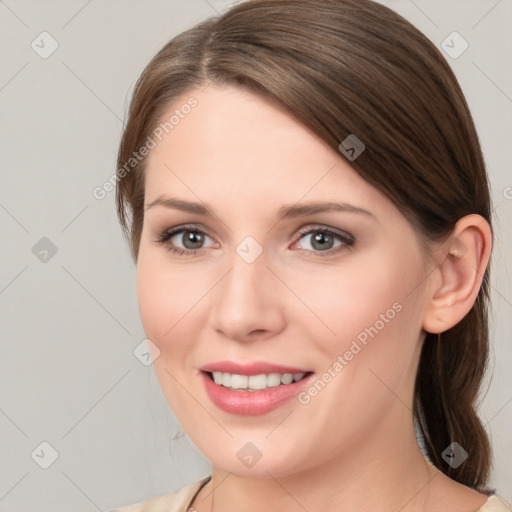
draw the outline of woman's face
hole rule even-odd
[[[422,250],[412,226],[387,198],[357,175],[343,155],[333,150],[282,109],[264,99],[237,88],[210,88],[195,92],[173,105],[166,119],[192,95],[198,102],[149,153],[145,186],[145,213],[138,260],[138,297],[145,334],[161,351],[153,364],[164,395],[189,437],[214,465],[237,474],[255,477],[282,476],[342,460],[355,450],[372,453],[373,448],[400,429],[412,429],[412,392],[422,337],[422,321],[429,284]],[[205,370],[217,371],[216,381],[241,387],[237,391],[213,382]],[[197,204],[186,211],[172,206],[170,200]],[[310,206],[314,203],[346,205],[337,209]],[[288,385],[286,373],[305,378]],[[245,386],[267,389],[239,391]]]

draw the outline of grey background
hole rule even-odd
[[[0,511],[102,511],[172,491],[208,475],[211,466],[183,433],[166,404],[150,365],[146,366],[132,353],[144,338],[135,295],[135,270],[116,220],[113,191],[103,200],[94,199],[91,191],[112,176],[123,119],[134,83],[147,62],[171,37],[233,3],[210,0],[136,1],[55,1],[0,0],[0,92],[2,156],[1,160],[0,219],[1,233],[0,298],[1,353],[0,364]],[[491,482],[506,499],[512,500],[512,379],[511,364],[512,300],[510,219],[512,215],[511,134],[512,83],[510,62],[512,7],[510,0],[462,0],[456,1],[392,0],[382,2],[401,13],[440,46],[449,34],[457,30],[470,45],[458,58],[447,57],[462,85],[475,118],[488,165],[494,201],[496,238],[493,259],[492,378],[480,411],[492,437],[495,461]],[[58,49],[45,60],[32,49],[31,42],[49,50],[50,39],[40,40],[45,30],[58,42]],[[46,440],[59,455],[46,470],[39,466],[51,463],[51,448],[39,445]],[[43,237],[47,237],[58,251],[53,254]]]

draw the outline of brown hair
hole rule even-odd
[[[439,50],[409,22],[393,11],[370,0],[251,0],[238,5],[223,15],[205,21],[173,38],[150,62],[136,84],[118,154],[118,185],[116,193],[118,215],[136,262],[144,214],[144,158],[129,172],[120,172],[122,167],[144,143],[176,99],[195,88],[205,87],[212,82],[240,87],[276,100],[335,150],[349,134],[355,134],[367,148],[351,165],[364,179],[382,192],[402,211],[426,242],[443,240],[461,217],[473,213],[479,214],[491,224],[490,194],[481,148],[470,112],[458,82]],[[475,403],[486,366],[488,354],[487,306],[489,299],[489,271],[487,267],[478,296],[471,310],[461,322],[439,336],[428,332],[423,346],[415,385],[414,410],[429,458],[442,471],[455,480],[473,488],[485,484],[489,473],[491,453],[487,434],[476,413]],[[467,461],[454,469],[443,460],[442,452],[453,442],[458,442],[469,454]]]

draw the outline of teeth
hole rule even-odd
[[[262,374],[250,376],[226,373],[222,372],[212,372],[214,382],[219,385],[232,389],[257,390],[262,390],[271,387],[276,387],[280,385],[287,385],[301,380],[305,375],[305,373],[297,373],[293,374],[289,373],[279,374],[280,373]]]
[[[247,388],[248,386],[248,376],[234,374],[232,375],[231,376],[231,388],[236,389],[240,389]]]
[[[231,387],[231,374],[225,373],[223,374],[222,375],[222,385],[227,387]]]
[[[289,374],[289,373],[287,374],[283,374],[280,379],[282,384],[288,384],[292,383],[294,378],[293,374]]]

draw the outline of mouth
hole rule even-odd
[[[282,386],[288,386],[294,383],[299,382],[310,376],[314,372],[284,373],[275,373],[251,375],[243,375],[217,371],[212,372],[204,371],[207,377],[216,384],[232,391],[245,392],[243,391],[254,392]]]
[[[250,416],[263,415],[292,402],[289,401],[298,395],[309,386],[314,378],[314,372],[309,371],[294,373],[265,373],[252,375],[234,374],[225,372],[200,370],[199,374],[203,383],[206,394],[214,405],[226,413],[239,416]]]

